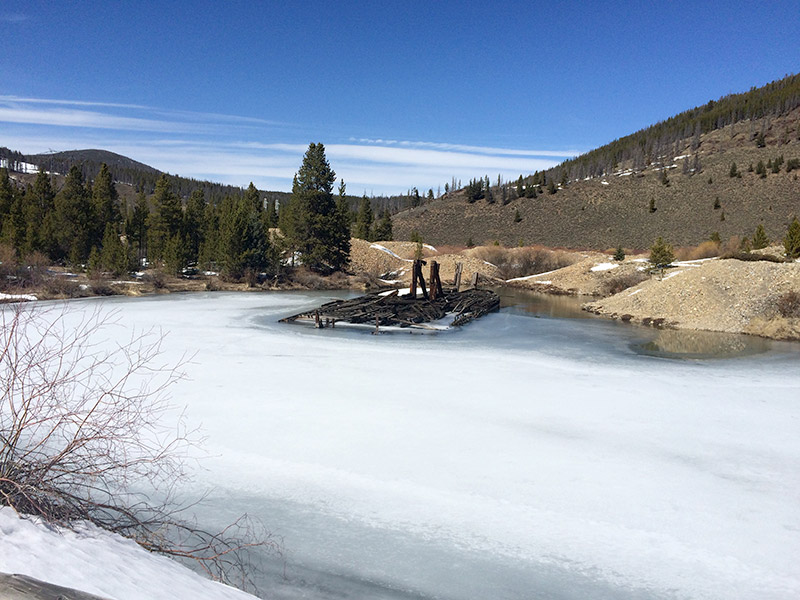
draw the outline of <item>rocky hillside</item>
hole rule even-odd
[[[717,232],[723,241],[733,236],[751,236],[760,222],[772,240],[781,239],[792,216],[800,216],[800,167],[793,166],[800,158],[800,106],[783,115],[736,122],[703,134],[691,135],[661,147],[662,154],[651,157],[643,167],[637,157],[618,162],[603,175],[576,180],[562,179],[553,194],[543,185],[535,198],[518,197],[510,185],[507,205],[498,200],[502,195],[495,189],[493,205],[482,199],[469,204],[464,189],[395,216],[394,231],[397,239],[408,239],[415,230],[427,243],[459,245],[498,242],[506,245],[539,244],[555,247],[608,249],[621,245],[627,248],[647,249],[659,235],[676,245],[698,244]],[[768,167],[778,159],[777,171]],[[760,161],[766,173],[757,173]],[[731,176],[732,163],[736,163],[736,174]]]

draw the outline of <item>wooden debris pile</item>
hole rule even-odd
[[[333,327],[339,322],[374,325],[378,328],[387,326],[410,327],[420,327],[427,323],[444,319],[448,314],[455,315],[450,325],[460,326],[499,308],[500,300],[498,295],[492,291],[473,287],[460,292],[457,288],[444,289],[438,276],[438,264],[431,262],[430,294],[426,288],[421,268],[425,261],[417,260],[414,264],[411,291],[407,294],[399,295],[397,289],[387,293],[374,293],[347,300],[338,300],[326,303],[314,310],[284,318],[280,322],[293,322],[298,320],[313,321],[317,328]],[[418,298],[417,285],[422,289],[422,296]]]

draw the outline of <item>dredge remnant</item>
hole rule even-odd
[[[477,288],[475,277],[471,288],[459,291],[461,270],[457,265],[454,288],[444,288],[439,277],[439,265],[432,260],[429,279],[430,291],[426,287],[422,272],[423,260],[415,260],[410,293],[401,295],[395,290],[369,294],[348,300],[335,300],[310,311],[284,318],[280,322],[313,321],[317,328],[334,327],[339,322],[374,325],[378,328],[387,326],[424,328],[424,324],[443,319],[449,315],[453,316],[450,326],[460,326],[499,308],[500,302],[499,296],[491,290]],[[418,285],[421,290],[421,297],[417,291]]]

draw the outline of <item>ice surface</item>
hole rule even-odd
[[[792,599],[800,597],[800,505],[800,465],[798,353],[773,352],[725,361],[674,361],[640,355],[633,349],[642,330],[596,320],[535,319],[508,312],[488,315],[461,331],[432,336],[374,335],[351,330],[318,330],[278,324],[276,319],[324,302],[326,294],[276,293],[272,294],[216,294],[101,300],[120,309],[129,326],[161,325],[169,334],[164,346],[170,358],[197,351],[186,380],[174,388],[174,400],[187,406],[191,422],[202,422],[208,436],[206,470],[198,474],[197,491],[215,486],[201,518],[213,523],[244,511],[262,518],[285,541],[287,566],[272,564],[265,581],[271,598],[605,598]]]

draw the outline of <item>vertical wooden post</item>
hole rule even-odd
[[[430,285],[430,299],[434,300],[439,297],[444,295],[439,274],[440,265],[436,261],[432,261],[431,263],[429,283]]]
[[[461,280],[463,264],[459,262],[460,263],[456,263],[455,269],[454,284],[455,292],[459,291]]]
[[[412,281],[410,291],[410,295],[412,298],[416,298],[418,278],[418,272],[419,260],[414,260],[412,267]]]
[[[322,328],[323,326],[320,317],[319,310],[315,310],[315,327],[318,328]]]
[[[425,262],[420,260],[415,262],[415,269],[417,273],[417,276],[422,293],[424,299],[429,299],[428,291],[427,291],[424,277],[422,271],[422,266]]]
[[[471,286],[473,289],[477,289],[478,283],[478,277],[479,275],[477,271],[473,274]]]

